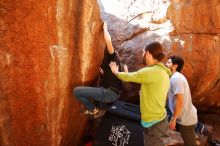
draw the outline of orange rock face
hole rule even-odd
[[[220,111],[220,83],[219,85],[220,77],[220,39],[219,35],[220,31],[220,2],[216,0],[210,1],[205,1],[193,0],[192,2],[182,1],[178,3],[174,3],[170,5],[168,12],[168,16],[174,26],[175,30],[171,34],[173,38],[178,36],[179,40],[183,40],[185,41],[184,45],[180,45],[179,42],[172,41],[172,52],[183,56],[186,61],[186,65],[183,70],[184,74],[188,77],[191,87],[194,102],[200,110],[205,110]]]
[[[128,65],[130,71],[134,71],[142,67],[141,62],[142,47],[153,40],[161,42],[166,48],[167,54],[176,54],[184,57],[186,64],[183,71],[189,81],[191,87],[194,103],[199,110],[205,110],[220,111],[220,40],[219,36],[220,28],[220,4],[219,0],[172,0],[137,0],[133,2],[98,0],[99,8],[96,1],[82,0],[78,0],[37,1],[27,0],[23,1],[1,0],[0,3],[0,145],[15,146],[13,145],[68,146],[78,146],[88,125],[88,121],[86,117],[79,114],[81,106],[72,95],[72,89],[78,85],[93,83],[97,79],[98,69],[103,57],[104,45],[102,27],[99,10],[100,7],[102,17],[108,24],[114,45],[121,55],[122,62]],[[134,102],[138,101],[138,86],[131,84],[125,84],[125,90],[123,98]]]
[[[48,146],[54,146],[65,145],[78,146],[82,138],[84,132],[87,126],[87,118],[79,114],[80,104],[72,97],[72,88],[77,85],[88,84],[96,79],[99,65],[101,64],[104,45],[102,27],[102,23],[100,19],[98,6],[96,2],[71,0],[67,1],[60,0],[54,1],[35,1],[29,0],[23,1],[1,0],[0,5],[0,102],[0,145],[6,145],[10,146],[21,145],[25,146],[29,145]]]

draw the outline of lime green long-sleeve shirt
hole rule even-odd
[[[125,81],[129,82],[133,82],[141,84],[140,97],[140,103],[141,117],[142,121],[146,122],[150,122],[164,119],[166,116],[166,111],[165,107],[167,95],[169,88],[170,84],[169,77],[171,74],[170,70],[163,65],[161,62],[150,67],[146,67],[136,72],[129,73],[121,72],[117,74],[117,77],[122,80]]]

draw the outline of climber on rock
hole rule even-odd
[[[101,66],[99,69],[100,74],[101,78],[101,82],[100,87],[96,87],[80,86],[74,88],[73,94],[76,98],[79,101],[87,108],[83,110],[83,114],[87,114],[92,115],[96,114],[100,111],[99,110],[93,101],[97,102],[106,103],[111,103],[119,99],[122,88],[122,83],[111,71],[110,66],[109,68],[109,63],[113,61],[116,62],[116,63],[120,70],[121,70],[120,60],[119,59],[118,54],[115,50],[112,44],[111,37],[107,29],[107,24],[105,21],[103,25],[104,37],[107,47],[105,51],[105,55]]]

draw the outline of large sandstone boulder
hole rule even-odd
[[[207,0],[176,0],[172,1],[168,0],[138,0],[134,1],[120,0],[115,0],[111,1],[105,0],[98,0],[101,11],[102,18],[110,25],[110,32],[113,37],[113,43],[115,47],[119,52],[122,59],[122,62],[128,65],[130,71],[138,70],[141,66],[142,60],[141,56],[143,47],[150,42],[155,40],[161,42],[165,47],[168,56],[172,54],[182,56],[185,60],[185,65],[183,72],[188,79],[191,89],[194,103],[199,110],[205,110],[220,111],[220,60],[220,41],[219,37],[220,29],[220,1],[216,0],[209,1]],[[139,86],[137,85],[126,83],[124,95],[122,98],[133,102],[138,102],[138,94]]]
[[[58,146],[63,145],[68,146],[78,146],[82,138],[87,127],[88,119],[79,113],[80,105],[72,96],[72,90],[76,85],[89,84],[96,79],[98,72],[98,68],[102,61],[104,44],[102,28],[102,23],[100,19],[98,6],[96,1],[92,2],[88,0],[79,1],[75,0],[67,0],[37,1],[27,0],[23,1],[1,0],[0,3],[0,146]]]
[[[0,145],[9,146],[19,145],[24,146],[28,145],[53,146],[78,146],[83,137],[88,124],[88,119],[79,113],[81,106],[72,96],[72,89],[78,85],[87,85],[96,81],[98,72],[98,68],[103,57],[103,51],[104,45],[102,30],[102,24],[100,17],[108,23],[114,46],[119,52],[122,58],[122,62],[128,65],[130,71],[134,71],[142,67],[141,62],[141,55],[143,46],[154,40],[161,42],[166,48],[167,55],[176,54],[183,56],[187,62],[183,72],[188,78],[191,88],[194,102],[199,110],[208,110],[219,111],[220,105],[220,82],[219,57],[220,51],[219,37],[220,23],[220,4],[219,0],[172,0],[137,0],[133,1],[123,0],[98,0],[98,5],[96,1],[82,0],[78,0],[37,1],[27,0],[23,1],[1,0],[0,3]],[[133,102],[138,102],[138,94],[139,86],[132,84],[125,84],[124,95],[122,98]],[[99,7],[101,11],[101,17],[99,11]]]

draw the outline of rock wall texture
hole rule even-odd
[[[135,71],[142,67],[142,58],[140,57],[142,54],[142,47],[152,41],[158,41],[165,45],[167,56],[174,54],[184,57],[185,62],[183,72],[189,81],[193,98],[193,102],[200,111],[206,111],[208,110],[220,112],[220,40],[219,36],[220,30],[220,0],[136,0],[130,0],[129,2],[126,0],[113,0],[110,2],[106,0],[98,0],[101,11],[102,18],[108,23],[110,32],[113,37],[113,43],[120,55],[123,63],[127,64],[130,71]],[[126,83],[125,86],[125,91],[122,99],[134,102],[138,102],[138,94],[139,86],[137,85]]]
[[[91,83],[96,79],[98,72],[98,68],[102,61],[104,44],[101,19],[98,6],[96,1],[85,0],[81,1],[75,0],[55,0],[47,1],[19,0],[15,1],[11,0],[1,0],[0,3],[0,146],[58,146],[62,145],[67,146],[78,146],[87,127],[88,118],[79,114],[80,104],[72,97],[72,90],[74,86]]]
[[[214,0],[113,0],[100,0],[96,1],[86,0],[53,0],[49,1],[17,0],[1,0],[0,3],[0,145],[7,146],[79,146],[88,124],[88,119],[79,113],[81,106],[72,96],[72,89],[78,85],[87,85],[92,83],[97,80],[98,68],[103,57],[104,45],[102,27],[102,23],[100,17],[108,23],[110,33],[115,47],[121,55],[122,62],[128,65],[130,71],[134,71],[142,67],[140,54],[141,56],[143,46],[154,40],[161,42],[166,48],[167,55],[176,54],[184,57],[186,64],[183,72],[189,80],[193,96],[193,100],[199,110],[211,110],[216,112],[220,110],[220,45],[219,41],[220,23],[220,0]],[[139,87],[135,84],[125,84],[123,99],[138,103],[138,93]]]

